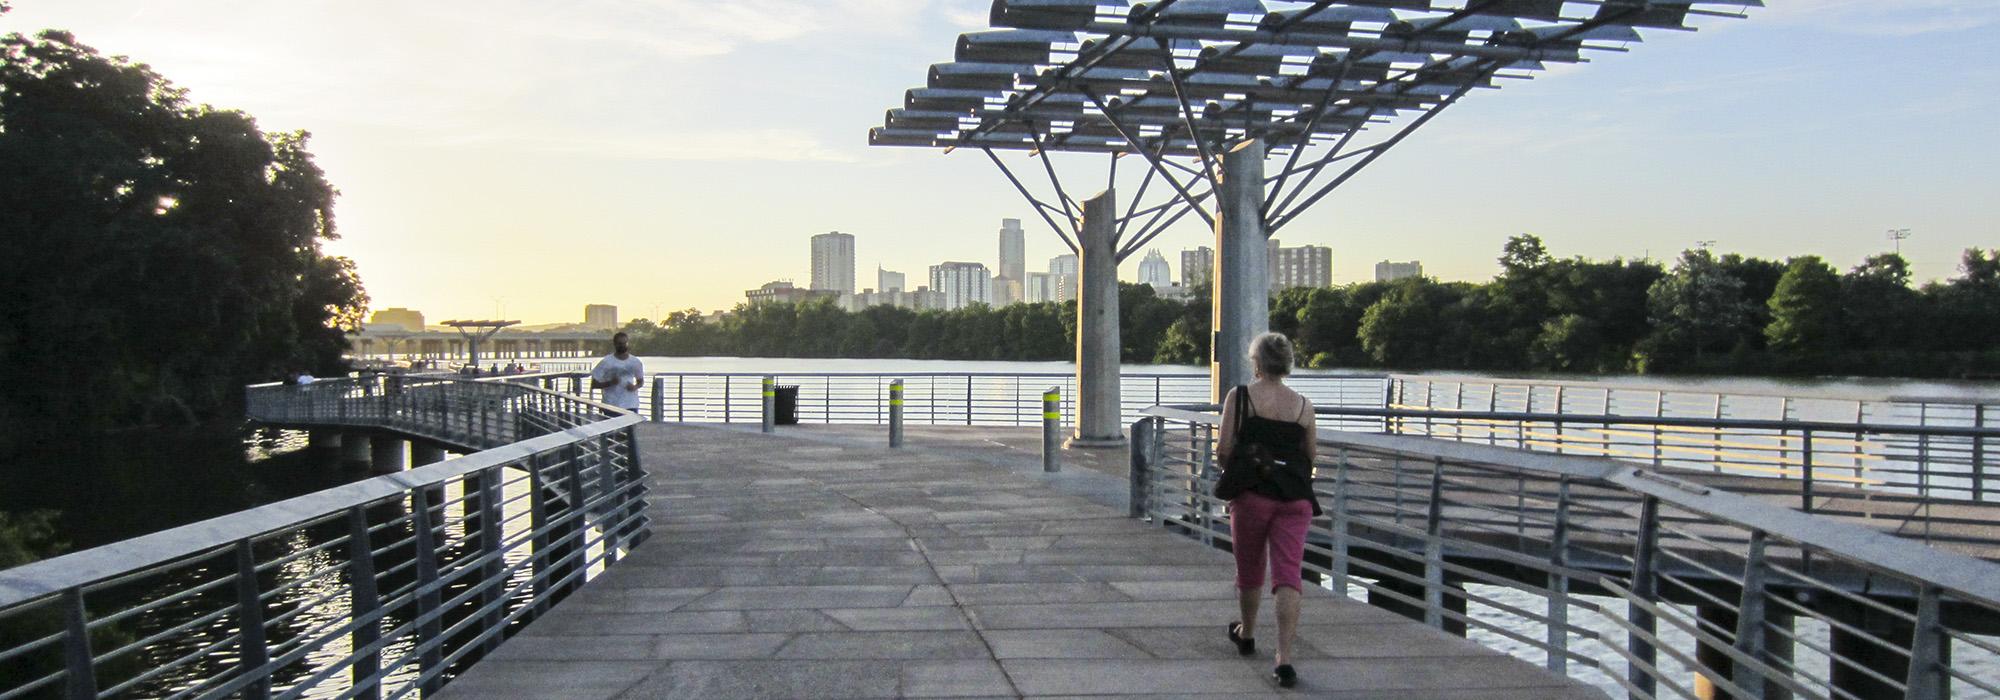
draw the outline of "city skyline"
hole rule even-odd
[[[353,257],[376,306],[424,309],[442,318],[500,314],[532,321],[570,318],[582,303],[614,303],[636,317],[684,308],[725,309],[771,277],[807,277],[793,262],[775,266],[766,251],[794,250],[797,236],[836,229],[874,239],[856,257],[904,272],[990,250],[993,219],[1022,219],[1028,260],[1068,251],[978,155],[866,148],[863,135],[931,63],[950,60],[949,36],[985,25],[985,0],[813,3],[777,0],[753,17],[688,2],[546,6],[236,3],[194,0],[164,12],[141,0],[22,1],[0,19],[0,32],[64,28],[106,53],[148,63],[199,101],[249,112],[267,130],[310,129],[319,163],[343,194],[335,208],[343,237],[328,250]],[[1470,96],[1282,233],[1289,243],[1334,247],[1334,283],[1371,280],[1373,261],[1423,259],[1427,273],[1444,280],[1488,279],[1507,235],[1536,233],[1557,256],[1671,259],[1698,240],[1716,240],[1716,250],[1770,258],[1816,253],[1843,270],[1898,245],[1884,234],[1910,228],[1901,246],[1919,280],[1953,277],[1960,250],[1997,241],[1995,205],[1983,193],[2000,186],[2000,144],[1962,136],[1989,131],[2000,108],[2000,73],[1977,60],[2000,13],[1990,0],[1931,0],[1896,7],[1838,0],[1794,0],[1751,11],[1749,21],[1696,20],[1699,33],[1650,35],[1646,47]],[[574,255],[573,272],[491,284],[492,274]],[[1190,219],[1155,242],[1165,252],[1212,244],[1212,234]],[[1055,167],[1087,172],[1102,161],[1059,157]],[[357,60],[350,47],[362,41],[385,48]],[[1864,101],[1851,86],[1874,86]]]

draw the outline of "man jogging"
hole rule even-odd
[[[602,390],[602,401],[613,406],[637,412],[641,405],[638,391],[644,380],[644,370],[642,360],[630,354],[628,333],[618,332],[612,338],[614,353],[603,358],[592,371],[592,387]]]

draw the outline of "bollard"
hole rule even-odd
[[[903,442],[903,398],[904,386],[902,380],[898,379],[890,381],[889,388],[889,445],[892,449],[901,447]]]
[[[1042,458],[1044,472],[1059,472],[1059,437],[1060,429],[1059,388],[1052,386],[1043,393],[1043,415]]]
[[[766,433],[773,433],[775,422],[775,377],[767,375],[762,380],[762,415],[761,432]]]

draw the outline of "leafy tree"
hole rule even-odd
[[[32,431],[35,424],[99,427],[224,417],[237,409],[243,384],[272,379],[291,367],[338,373],[347,331],[357,330],[368,300],[350,261],[324,255],[320,244],[337,236],[331,209],[336,193],[313,161],[305,132],[265,134],[247,114],[187,102],[182,91],[144,65],[103,56],[66,32],[48,31],[31,38],[16,33],[0,38],[0,301],[0,404],[0,422]]]
[[[1744,281],[1732,274],[1706,249],[1684,251],[1671,274],[1654,283],[1648,291],[1649,316],[1655,328],[1639,350],[1641,371],[1676,365],[1690,354],[1699,365],[1704,353],[1731,346],[1751,321],[1749,306],[1743,299]]]
[[[1562,315],[1544,322],[1530,350],[1533,363],[1539,368],[1560,371],[1600,371],[1606,354],[1605,340],[1596,321],[1586,316],[1572,313]]]
[[[1367,308],[1362,317],[1358,332],[1361,347],[1376,362],[1385,366],[1406,367],[1430,366],[1435,361],[1438,339],[1445,331],[1440,322],[1440,311],[1457,300],[1448,288],[1420,277],[1397,280],[1383,297]]]
[[[1782,358],[1794,362],[1831,353],[1839,343],[1841,291],[1839,277],[1833,269],[1817,256],[1800,256],[1790,260],[1767,305],[1772,319],[1765,329],[1768,348]]]
[[[1898,254],[1886,253],[1870,257],[1840,278],[1842,328],[1840,334],[1848,347],[1860,350],[1879,350],[1903,347],[1913,343],[1929,342],[1911,335],[1922,313],[1921,298],[1910,286],[1910,273],[1907,261]]]

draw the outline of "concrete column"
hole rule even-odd
[[[339,449],[342,444],[342,435],[338,431],[326,429],[313,429],[308,431],[308,449]]]
[[[1269,299],[1267,236],[1262,216],[1264,184],[1263,167],[1265,148],[1261,139],[1249,139],[1234,146],[1221,155],[1218,215],[1215,222],[1216,249],[1213,273],[1211,400],[1219,403],[1233,386],[1249,383],[1254,375],[1246,353],[1250,340],[1268,330]]]
[[[368,464],[371,460],[371,440],[369,434],[362,432],[354,431],[341,434],[340,443],[341,462],[355,464]]]
[[[405,449],[408,441],[385,434],[380,434],[370,437],[370,464],[375,473],[390,473],[404,470],[407,465]]]
[[[410,463],[412,467],[419,467],[443,461],[447,458],[445,447],[436,443],[424,441],[410,441]]]
[[[1075,432],[1064,446],[1079,448],[1108,448],[1124,446],[1120,409],[1120,353],[1119,296],[1115,242],[1116,193],[1111,188],[1081,203],[1083,216],[1079,246],[1079,274],[1077,359],[1077,416]]]

